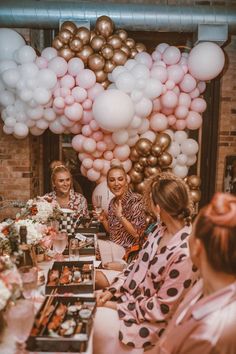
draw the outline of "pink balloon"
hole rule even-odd
[[[75,151],[77,151],[82,152],[83,148],[83,143],[85,139],[86,138],[82,135],[81,134],[74,136],[72,140],[72,146]]]
[[[128,159],[124,161],[123,160],[122,164],[124,168],[127,173],[131,170],[132,166],[132,161],[129,159]]]
[[[84,101],[85,99],[86,101],[87,96],[87,92],[84,88],[80,87],[74,87],[71,92],[72,96],[75,98],[76,102],[80,103]]]
[[[161,111],[161,113],[163,113],[165,115],[170,115],[174,113],[174,108],[171,108],[163,107]]]
[[[200,93],[203,93],[205,91],[206,87],[206,83],[203,81],[199,81],[201,82],[198,82],[197,86],[199,90]]]
[[[175,93],[178,97],[180,93],[180,90],[178,86],[176,85],[173,90],[174,94]]]
[[[72,105],[75,101],[74,97],[71,95],[69,95],[65,97],[65,103],[68,105]]]
[[[106,143],[102,141],[98,141],[97,144],[97,150],[103,152],[107,149],[107,147]],[[94,133],[93,135],[97,133],[98,132]],[[94,136],[93,138],[95,139]]]
[[[93,166],[94,170],[99,171],[101,171],[103,169],[104,165],[104,160],[100,159],[95,159],[93,163]]]
[[[81,131],[81,125],[77,123],[76,123],[70,128],[70,132],[73,134],[79,134]]]
[[[186,119],[186,127],[191,130],[199,129],[201,127],[202,123],[202,119],[201,115],[197,112],[193,111],[190,111]]]
[[[186,127],[186,120],[184,119],[178,119],[175,124],[176,131],[177,130],[184,130]]]
[[[73,76],[76,76],[83,68],[84,70],[84,65],[83,61],[79,58],[73,58],[69,60],[68,65],[68,73]]]
[[[165,84],[165,86],[167,89],[168,90],[173,90],[175,86],[175,82],[173,80],[169,79],[168,79]]]
[[[74,87],[75,85],[75,78],[74,80],[73,76],[66,74],[68,75],[63,76],[60,81],[60,83],[61,87],[65,87],[70,89]]]
[[[109,161],[111,161],[112,160],[114,156],[113,157],[113,152],[111,151],[108,151],[104,152],[104,158]]]
[[[172,91],[167,91],[163,96],[162,94],[161,101],[161,102],[163,106],[168,108],[172,108],[176,107],[178,102],[178,98],[176,94]]]
[[[86,89],[88,89],[95,85],[96,81],[96,76],[94,72],[92,70],[88,69],[84,69],[80,71],[76,77],[76,83],[77,85]]]
[[[44,69],[48,67],[48,62],[46,58],[41,57],[37,57],[35,61],[35,63],[39,69]]]
[[[44,58],[48,61],[49,61],[54,58],[57,57],[57,50],[55,48],[51,47],[47,47],[43,49],[41,53],[41,56]]]
[[[91,181],[97,181],[100,177],[100,172],[97,171],[92,168],[88,170],[87,173],[87,178]]]
[[[184,78],[183,79],[180,83],[179,85],[182,91],[186,92],[187,93],[188,93],[194,90],[196,86],[197,83],[194,77],[189,74],[185,74]]]
[[[181,82],[184,76],[184,72],[182,66],[178,64],[174,65],[172,65],[167,68],[168,78],[168,80],[172,80],[173,81],[177,84]]]
[[[79,121],[82,118],[83,110],[82,106],[78,103],[75,103],[70,106],[67,106],[64,111],[65,115],[71,120],[75,121]]]
[[[191,106],[190,107],[192,111],[195,111],[201,113],[205,111],[207,106],[206,101],[202,98],[196,98],[191,102]]]
[[[65,107],[65,103],[63,98],[61,97],[56,97],[53,102],[53,106],[57,108],[61,109]]]
[[[142,53],[138,53],[135,57],[135,60],[139,63],[143,64],[149,68],[149,70],[152,66],[152,59],[151,55],[150,55],[146,52],[140,52]]]
[[[91,120],[89,124],[92,130],[95,131],[99,130],[99,126],[97,122],[93,119],[94,120]]]
[[[82,128],[82,134],[87,137],[91,135],[92,133],[92,131],[89,125],[84,125]]]
[[[62,115],[60,118],[60,121],[63,126],[67,128],[71,127],[75,124],[74,122],[70,120],[66,117]]]
[[[169,44],[165,43],[162,43],[158,44],[155,50],[159,51],[161,54],[169,47]]]
[[[198,88],[196,87],[194,90],[189,93],[189,94],[192,99],[196,98],[200,96],[200,92]]]
[[[124,146],[117,146],[114,150],[114,157],[120,160],[121,161],[126,161],[130,154],[130,147],[126,144],[122,145]],[[105,157],[105,154],[104,155]]]
[[[166,48],[162,55],[162,58],[164,62],[168,65],[170,65],[177,64],[181,57],[181,53],[179,49],[177,47],[173,46],[168,46],[170,47]]]
[[[153,66],[150,73],[151,77],[152,77],[159,80],[163,83],[165,83],[167,81],[168,77],[167,71],[165,67],[158,65],[154,65],[156,66]]]
[[[154,112],[158,112],[160,111],[162,107],[161,103],[160,98],[158,98],[154,100],[153,103],[153,110]]]
[[[93,152],[92,155],[93,157],[97,159],[98,158],[100,158],[103,154],[103,152],[97,150]]]
[[[87,110],[92,108],[92,100],[88,99],[86,99],[82,104],[83,108],[86,109],[87,109]]]
[[[85,138],[84,142],[83,143],[83,147],[85,151],[91,153],[95,151],[96,149],[96,143],[94,139],[90,138]]]
[[[83,158],[82,165],[83,166],[87,169],[88,169],[92,168],[93,164],[93,159],[89,158],[85,158],[84,160]]]
[[[106,160],[104,160],[104,166],[102,172],[105,176],[110,168],[110,161]]]
[[[53,92],[53,96],[56,97],[60,97],[61,96],[60,87],[56,88]]]
[[[97,142],[102,141],[103,139],[103,133],[100,131],[96,131],[92,133],[92,138]],[[91,129],[91,126],[90,127]]]
[[[65,87],[61,87],[60,92],[62,97],[65,98],[65,97],[70,95],[71,94],[71,90],[69,88]]]
[[[160,113],[153,114],[150,120],[150,126],[152,130],[157,131],[162,131],[166,129],[167,129],[168,125],[168,121],[166,116],[164,114]]]
[[[91,110],[85,110],[84,109],[82,118],[81,123],[84,124],[89,124],[92,119],[93,119],[93,115]]]
[[[113,150],[115,146],[115,144],[112,139],[112,135],[110,134],[105,134],[103,138],[103,141],[106,143],[108,151],[109,150]]]
[[[80,152],[78,155],[78,156],[80,160],[81,161],[82,161],[86,158],[88,158],[93,159],[93,158],[90,153]]]
[[[161,60],[162,55],[161,54],[159,51],[155,50],[152,54],[152,57],[154,61],[158,61]]]
[[[55,74],[58,76],[56,77],[61,77],[65,75],[67,71],[68,65],[67,67],[67,63],[65,59],[61,57],[56,57],[52,59],[51,59],[48,64],[48,68],[55,72]]]
[[[88,98],[92,100],[94,100],[100,93],[104,91],[104,89],[102,85],[98,83],[95,83],[95,85],[88,89]]]
[[[176,117],[174,115],[170,115],[167,117],[169,126],[171,126],[175,124],[176,122]]]
[[[189,108],[191,104],[191,96],[190,98],[189,94],[185,93],[180,93],[178,102],[179,106],[187,106],[185,107]]]
[[[85,168],[81,165],[80,170],[83,176],[87,177],[87,169]]]
[[[185,119],[187,116],[189,111],[187,107],[185,106],[177,106],[175,110],[175,114],[176,118],[181,119]]]

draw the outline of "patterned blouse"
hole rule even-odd
[[[86,198],[81,194],[76,192],[72,189],[70,191],[69,197],[68,208],[73,210],[77,212],[78,217],[82,217],[81,216],[85,217],[89,217],[87,202]],[[54,191],[44,195],[43,198],[57,201],[55,191]]]
[[[198,274],[197,270],[193,265],[189,256],[188,237],[191,230],[187,226],[183,228],[173,236],[168,245],[161,248],[158,247],[163,235],[164,229],[163,225],[157,225],[155,230],[149,236],[142,249],[139,253],[138,259],[129,265],[123,273],[116,279],[109,289],[117,299],[118,303],[117,306],[120,325],[119,339],[125,344],[131,347],[142,348],[148,348],[156,342],[163,332],[174,312],[188,290],[198,279]]]
[[[129,221],[136,230],[141,237],[145,229],[146,222],[145,221],[145,208],[144,201],[141,195],[134,193],[129,189],[124,196],[121,201],[122,207],[122,213],[125,218]],[[127,232],[124,226],[115,213],[115,198],[112,198],[109,204],[108,213],[109,230],[110,236],[109,234],[110,240],[122,246],[126,249],[135,244],[139,242],[139,241]]]

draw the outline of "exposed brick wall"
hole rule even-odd
[[[219,134],[218,143],[218,152],[217,171],[217,175],[216,190],[222,192],[224,175],[225,159],[226,155],[236,155],[236,36],[232,36],[229,44],[224,49],[227,56],[226,67],[221,82],[221,91],[220,114]]]

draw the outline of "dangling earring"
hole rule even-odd
[[[159,212],[156,216],[157,225],[158,224],[162,223],[161,222],[160,215]]]

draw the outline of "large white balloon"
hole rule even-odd
[[[11,29],[5,28],[0,28],[0,60],[14,59],[13,55],[15,51],[24,45],[25,45],[25,42],[22,36],[17,32]]]
[[[205,81],[207,80],[211,80],[218,76],[218,75],[222,70],[224,66],[225,60],[224,52],[217,44],[210,42],[204,42],[195,46],[191,51],[189,55],[188,62],[189,71],[193,77],[197,78],[196,79]]]
[[[102,128],[113,132],[118,130],[127,128],[131,122],[133,118],[134,114],[134,106],[132,101],[130,97],[122,91],[116,90],[110,89],[112,90],[107,90],[98,95],[95,100],[93,106],[93,114],[95,119],[100,126]]]

